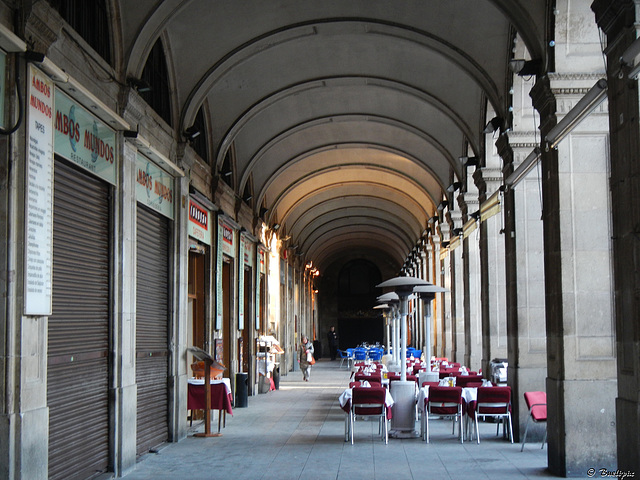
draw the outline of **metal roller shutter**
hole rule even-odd
[[[53,269],[53,312],[48,321],[48,354],[47,401],[49,408],[49,452],[48,466],[50,479],[89,478],[105,472],[109,469],[109,362],[110,274],[109,185],[61,161],[56,159],[54,182]]]
[[[137,454],[142,454],[168,440],[168,338],[170,289],[169,284],[169,241],[170,225],[168,219],[141,205],[137,206],[137,265],[136,288],[136,358],[137,406]]]

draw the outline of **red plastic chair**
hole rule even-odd
[[[482,383],[483,377],[480,375],[461,375],[456,377],[456,386],[466,387],[471,382],[476,382],[474,383],[480,382],[481,385]]]
[[[424,416],[426,425],[426,443],[429,443],[429,415],[452,416],[452,434],[455,434],[455,424],[459,422],[459,435],[462,444],[464,441],[464,435],[462,427],[462,416],[463,412],[462,405],[463,403],[461,394],[462,392],[462,387],[444,387],[434,386],[429,388],[429,395],[426,401]]]
[[[355,376],[354,381],[363,381],[365,380],[370,382],[373,381],[380,383],[382,383],[382,376],[381,372],[378,372],[370,374],[365,374],[361,372],[359,372],[355,374]]]
[[[525,444],[529,426],[529,422],[531,419],[535,423],[545,423],[545,432],[543,440],[541,444],[541,449],[543,448],[547,437],[546,425],[547,417],[547,403],[546,392],[538,391],[534,391],[532,392],[525,392],[524,395],[525,401],[529,410],[529,414],[527,418],[526,426],[521,451],[522,452]]]
[[[353,387],[352,394],[350,414],[350,425],[351,443],[354,444],[354,425],[357,417],[372,418],[377,418],[380,423],[380,430],[384,436],[385,444],[388,444],[388,434],[387,411],[385,402],[386,394],[386,389],[382,387]]]
[[[513,438],[511,414],[511,388],[507,386],[503,387],[479,387],[477,390],[477,401],[470,404],[468,412],[470,417],[474,420],[477,440],[478,444],[480,443],[478,417],[481,416],[485,417],[488,416],[499,419],[503,422],[508,421],[509,431],[509,437],[513,444]],[[506,423],[504,423],[504,430],[506,430]],[[499,422],[497,428],[499,432]]]

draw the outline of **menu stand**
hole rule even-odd
[[[211,392],[210,377],[211,367],[215,360],[205,351],[197,347],[191,347],[187,349],[199,360],[204,362],[204,380],[205,404],[205,408],[204,419],[205,429],[204,433],[195,433],[194,437],[218,437],[223,435],[220,432],[220,414],[219,412],[218,427],[218,433],[211,433]]]

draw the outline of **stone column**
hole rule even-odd
[[[450,325],[450,338],[445,356],[454,361],[462,363],[464,356],[464,308],[463,304],[464,298],[464,290],[462,280],[462,261],[463,243],[458,235],[452,242],[457,240],[459,246],[455,247],[451,244],[449,255],[449,281],[443,285],[450,292],[443,295],[448,306],[448,317]],[[453,230],[462,229],[462,213],[459,209],[449,213],[450,220]]]
[[[616,389],[609,247],[609,208],[607,146],[606,128],[599,126],[597,115],[593,114],[555,149],[544,149],[542,156],[542,180],[548,374],[546,385],[548,404],[548,465],[553,474],[567,476],[585,475],[589,468],[612,468],[615,464],[615,393]],[[552,77],[539,77],[531,93],[535,108],[540,112],[542,139],[556,123],[557,104],[562,108],[561,115],[567,112],[586,92],[595,81],[587,76],[562,76],[556,74]],[[579,80],[586,77],[586,85],[581,89]],[[565,79],[571,87],[564,88]]]
[[[432,353],[437,357],[442,356],[443,352],[441,351],[442,341],[442,328],[443,306],[442,300],[437,297],[432,303],[433,330],[433,346]],[[436,232],[431,237],[432,243],[433,265],[433,284],[442,286],[442,263],[440,258],[441,248],[441,236]]]
[[[463,249],[464,283],[465,352],[464,364],[472,370],[478,370],[482,367],[481,363],[482,357],[482,337],[481,284],[480,238],[479,231],[476,229],[472,231],[468,230],[464,231]],[[466,193],[459,196],[463,198],[465,207],[462,211],[475,212],[479,207],[477,194]]]
[[[617,361],[617,373],[618,387],[616,402],[616,413],[617,461],[619,470],[635,472],[636,476],[640,475],[640,381],[640,281],[640,237],[637,232],[640,221],[639,195],[640,189],[640,129],[638,124],[639,100],[638,81],[627,78],[629,67],[621,66],[619,59],[632,42],[637,38],[640,18],[640,6],[636,0],[595,0],[592,5],[598,25],[606,34],[608,47],[606,51],[608,62],[607,80],[608,86],[611,170],[610,184],[611,196],[612,247]]]
[[[506,312],[505,295],[505,265],[504,240],[502,236],[503,224],[502,211],[484,212],[483,205],[489,198],[494,201],[493,194],[500,196],[499,189],[502,183],[502,173],[500,169],[487,167],[475,171],[474,178],[479,191],[481,219],[479,227],[480,231],[480,248],[482,271],[482,328],[483,334],[482,357],[482,367],[486,376],[490,374],[490,361],[495,358],[507,358],[507,351]],[[492,158],[494,164],[500,160]]]

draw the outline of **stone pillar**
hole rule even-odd
[[[442,300],[437,297],[433,302],[432,300],[433,334],[433,346],[432,353],[437,357],[442,356],[443,352],[441,350],[442,340],[442,328],[443,306]],[[440,258],[441,248],[441,236],[437,233],[431,236],[432,243],[433,265],[433,279],[432,283],[436,285],[442,286],[442,263]]]
[[[544,286],[542,205],[539,163],[515,188],[504,190],[502,199],[503,237],[505,248],[506,305],[508,356],[508,383],[511,388],[514,403],[513,418],[514,437],[521,439],[528,416],[524,393],[528,391],[544,391],[547,373]],[[505,178],[539,145],[538,118],[528,94],[535,82],[535,78],[513,76],[513,111],[512,130],[497,141],[498,152],[503,161],[503,174]],[[545,429],[535,428],[529,431],[527,440],[542,441]],[[517,41],[515,58],[525,58],[524,42]]]
[[[24,157],[25,148],[24,135],[16,134],[11,142],[7,136],[0,144],[0,290],[3,300],[0,304],[0,369],[2,376],[0,387],[0,478],[45,480],[48,475],[48,439],[49,409],[47,405],[48,316],[24,315],[24,280],[26,273],[24,262],[26,240],[24,219],[26,164]],[[15,99],[8,100],[11,110],[15,112]],[[16,86],[24,91],[24,84]]]
[[[542,156],[542,180],[548,374],[546,385],[548,404],[548,465],[553,474],[568,476],[584,475],[590,468],[613,468],[615,464],[615,374],[612,299],[611,294],[608,217],[609,213],[607,145],[606,130],[598,124],[597,115],[593,114],[555,149],[544,149]],[[535,108],[540,112],[542,139],[556,123],[557,104],[563,107],[563,115],[581,98],[595,81],[587,76],[564,76],[556,74],[552,77],[539,77],[531,93]],[[579,80],[586,78],[587,85],[581,90]],[[565,79],[570,87],[564,88]]]
[[[490,373],[490,361],[495,358],[507,358],[506,312],[505,295],[505,265],[504,240],[502,236],[503,224],[502,212],[494,207],[489,209],[485,213],[485,203],[489,198],[492,205],[495,200],[500,201],[500,194],[499,189],[502,183],[502,173],[500,169],[487,167],[475,171],[474,178],[479,191],[481,220],[479,227],[480,231],[480,250],[482,270],[482,328],[483,334],[482,357],[482,368],[487,377]],[[499,163],[499,159],[492,158],[492,164]],[[498,198],[493,197],[494,193]]]
[[[464,279],[465,283],[464,290],[465,345],[465,353],[464,364],[472,370],[479,370],[482,366],[482,343],[481,280],[480,237],[479,230],[475,229],[465,229],[463,244]],[[462,195],[466,211],[471,212],[478,210],[478,203],[477,194],[467,193]]]
[[[618,388],[616,402],[616,428],[618,469],[640,475],[640,383],[640,297],[640,254],[640,237],[637,232],[640,221],[639,194],[640,190],[640,128],[638,123],[639,101],[638,81],[627,78],[629,67],[620,66],[619,59],[632,42],[637,38],[640,18],[640,7],[635,0],[595,0],[592,5],[599,26],[607,35],[607,69],[610,140],[611,172],[610,176],[613,268]]]
[[[454,238],[450,244],[449,261],[449,281],[443,286],[450,291],[444,294],[445,300],[448,306],[448,317],[450,325],[450,338],[445,356],[454,361],[462,363],[464,356],[464,308],[463,304],[464,296],[464,290],[462,280],[462,261],[463,243],[459,235]],[[454,230],[462,229],[462,213],[459,209],[449,213],[451,225]],[[458,244],[456,247],[454,241]]]

